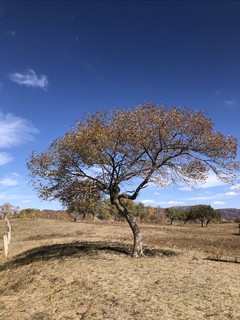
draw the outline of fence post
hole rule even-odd
[[[11,237],[11,228],[10,228],[7,235],[8,239],[8,245],[10,245]]]
[[[11,239],[11,225],[7,217],[5,217],[5,219],[8,229],[8,233],[3,236],[4,248],[4,253],[6,258],[8,258],[9,248],[10,243]]]
[[[8,244],[9,246],[8,241],[8,236],[6,235],[3,236],[4,248],[4,253],[6,258],[8,258]]]

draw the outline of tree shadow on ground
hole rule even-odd
[[[125,245],[117,243],[95,242],[74,242],[70,243],[56,244],[53,245],[43,246],[28,250],[14,257],[10,260],[5,263],[0,267],[0,271],[10,268],[16,268],[20,266],[27,265],[39,261],[59,260],[69,256],[73,257],[78,258],[88,255],[89,256],[97,257],[100,251],[110,252],[114,254],[129,256],[131,256],[132,247],[129,245]],[[163,256],[171,256],[179,254],[170,250],[164,250],[149,248],[144,248],[144,254],[146,257]]]

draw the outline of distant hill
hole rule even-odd
[[[221,211],[222,217],[222,218],[230,221],[234,220],[237,216],[240,216],[240,209],[232,208],[225,208],[223,209],[218,209]]]
[[[221,209],[217,209],[221,212],[222,216],[222,219],[230,221],[232,221],[238,216],[240,216],[240,209],[232,208],[223,208]],[[173,207],[179,210],[184,211],[190,210],[192,206],[175,206]]]

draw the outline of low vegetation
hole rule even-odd
[[[175,225],[148,224],[142,223],[141,227],[145,241],[144,251],[147,256],[139,259],[130,259],[131,245],[131,232],[126,223],[119,221],[74,222],[63,220],[29,219],[11,218],[13,232],[9,257],[7,262],[0,250],[0,319],[23,320],[45,320],[80,319],[143,320],[147,319],[160,320],[203,320],[208,319],[215,320],[240,319],[239,303],[240,291],[239,267],[240,257],[240,240],[235,223],[223,224],[211,224],[206,228],[200,228],[198,224]],[[0,230],[4,229],[5,222],[0,220]],[[219,261],[208,260],[213,258]],[[230,263],[219,262],[223,260]]]

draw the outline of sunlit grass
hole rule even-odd
[[[144,245],[149,248],[162,249],[174,251],[178,255],[165,255],[133,259],[126,252],[99,249],[93,245],[107,243],[113,246],[117,243],[128,248],[132,243],[131,231],[126,223],[88,223],[45,220],[25,220],[15,219],[11,221],[13,228],[12,241],[10,247],[10,259],[6,262],[2,254],[0,261],[0,319],[29,320],[95,319],[140,320],[150,319],[157,320],[215,320],[240,319],[239,304],[240,291],[239,264],[210,261],[204,259],[210,256],[231,259],[240,259],[240,238],[237,234],[238,230],[236,224],[218,225],[211,225],[207,228],[202,228],[198,225],[173,226],[149,225],[139,225],[143,233]],[[0,220],[0,227],[4,222]]]

